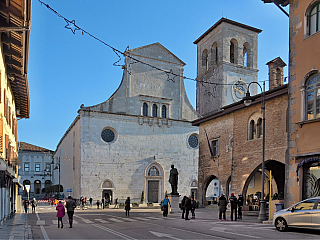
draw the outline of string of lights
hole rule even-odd
[[[174,73],[172,69],[170,69],[170,71],[159,68],[158,67],[151,64],[143,61],[132,56],[131,56],[129,52],[128,54],[129,46],[126,48],[124,52],[121,51],[113,47],[104,41],[95,36],[84,29],[75,24],[75,20],[71,20],[71,21],[59,13],[54,9],[44,2],[40,0],[38,0],[41,5],[43,5],[59,17],[65,20],[66,23],[65,28],[71,30],[74,35],[77,31],[81,31],[82,35],[86,34],[96,40],[108,47],[117,55],[118,59],[117,61],[113,63],[113,66],[120,66],[124,69],[124,66],[119,64],[119,63],[122,59],[121,60],[121,55],[130,59],[134,61],[133,62],[129,64],[129,72],[126,68],[126,70],[130,75],[131,73],[131,64],[139,63],[150,67],[156,70],[163,72],[168,76],[167,81],[170,81],[175,82],[174,78],[178,77],[182,77],[183,79],[188,80],[194,81],[200,83],[201,83],[205,88],[204,83],[212,85],[214,85],[214,89],[217,86],[229,85],[233,85],[233,83],[217,83],[203,80],[199,80],[195,78],[185,77],[187,76],[182,76],[179,74]],[[261,80],[257,82],[267,82],[270,80]]]

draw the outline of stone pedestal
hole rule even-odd
[[[170,201],[171,205],[171,208],[170,213],[176,213],[180,211],[179,204],[179,196],[181,195],[173,195],[169,194],[168,197]]]

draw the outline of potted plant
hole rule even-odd
[[[119,207],[120,209],[124,209],[125,205],[124,203],[119,203]]]
[[[134,208],[138,208],[139,207],[139,203],[137,202],[133,203],[132,204],[133,209]]]
[[[153,207],[153,202],[148,202],[147,205],[149,207]]]
[[[144,191],[142,191],[141,198],[141,205],[143,203],[145,199],[144,195]]]

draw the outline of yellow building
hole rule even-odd
[[[17,120],[24,118],[29,118],[29,98],[28,79],[27,74],[31,16],[31,0],[8,0],[6,1],[0,1],[0,67],[0,177],[0,221],[1,223],[14,214],[20,204],[17,204],[21,201],[17,197],[17,188],[19,184],[18,177],[18,168],[19,160],[17,155],[18,151],[17,144]]]
[[[285,207],[288,207],[294,203],[304,199],[320,195],[320,50],[319,46],[320,38],[320,0],[276,0],[277,6],[290,6],[290,11],[289,15],[290,23],[289,32],[290,36],[289,57],[289,100],[288,113],[289,119],[288,128],[289,132],[288,137],[288,151],[286,163],[286,178],[285,201]],[[267,0],[263,2],[272,2]]]

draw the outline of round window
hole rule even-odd
[[[196,135],[191,135],[188,140],[189,146],[192,148],[196,148],[198,145],[198,139]]]
[[[104,129],[101,134],[101,136],[103,140],[104,141],[108,143],[112,142],[113,140],[114,142],[115,137],[115,133],[110,129]]]

